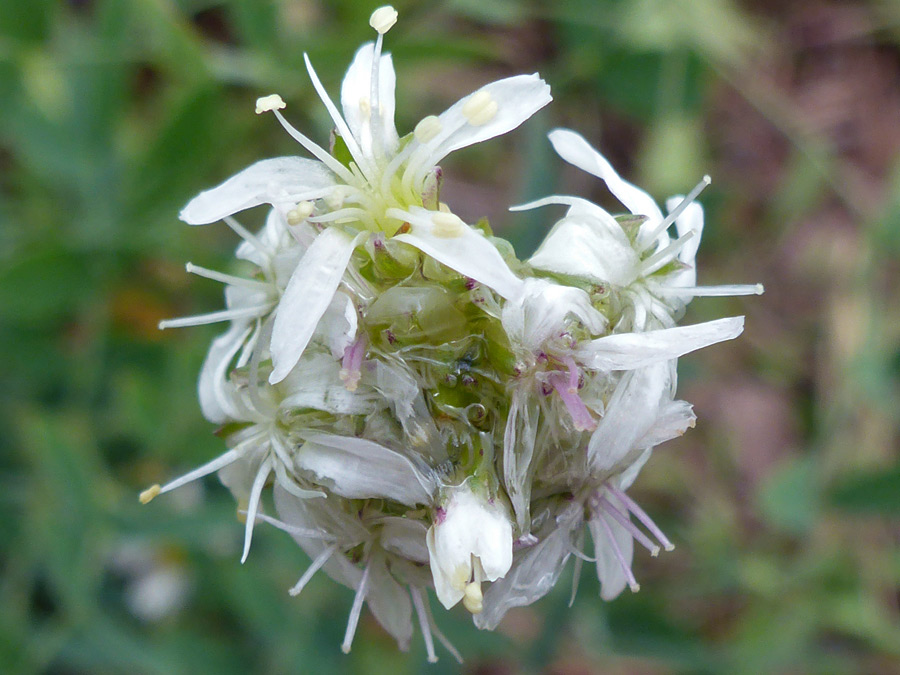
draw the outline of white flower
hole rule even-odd
[[[512,524],[506,509],[497,499],[489,499],[476,494],[468,483],[448,489],[446,497],[427,535],[429,558],[437,596],[441,603],[448,609],[462,600],[469,611],[477,615],[482,609],[481,583],[486,580],[492,582],[504,576],[512,565]]]
[[[667,200],[668,215],[664,215],[650,195],[620,177],[606,159],[575,132],[558,129],[548,134],[554,149],[566,161],[604,180],[610,190],[637,219],[631,224],[623,225],[601,208],[583,199],[558,196],[550,197],[515,208],[522,209],[551,204],[564,204],[570,207],[565,217],[556,224],[529,262],[533,267],[558,274],[579,276],[602,285],[609,284],[622,289],[630,296],[631,306],[625,319],[634,330],[671,327],[675,317],[692,297],[708,295],[745,295],[762,293],[762,285],[736,285],[697,287],[694,262],[703,228],[703,210],[694,200],[709,183],[707,176],[685,197],[674,197]],[[666,233],[674,222],[676,234],[673,239]]]
[[[551,100],[548,86],[536,74],[516,76],[488,84],[456,103],[439,116],[422,119],[412,134],[400,140],[394,125],[395,75],[390,55],[381,55],[383,36],[396,18],[392,8],[379,8],[371,19],[379,38],[358,51],[344,79],[341,91],[342,115],[324,89],[307,57],[306,64],[311,81],[335,123],[338,144],[334,156],[291,126],[279,111],[284,102],[275,95],[258,100],[258,112],[272,112],[287,131],[318,160],[284,157],[260,161],[218,186],[195,197],[181,212],[181,218],[190,224],[208,224],[262,203],[270,203],[292,223],[307,221],[345,227],[350,231],[333,227],[315,240],[300,261],[280,303],[273,330],[272,343],[273,370],[269,380],[274,384],[287,376],[303,352],[342,277],[354,249],[361,241],[358,231],[384,232],[392,236],[402,226],[406,209],[421,207],[438,208],[435,166],[451,152],[513,130]],[[414,235],[407,242],[417,247],[422,239]],[[340,147],[348,153],[342,164]]]

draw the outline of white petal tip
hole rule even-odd
[[[342,645],[341,648],[342,653],[347,654],[349,654],[352,648],[348,645]]]
[[[256,114],[260,114],[276,110],[284,109],[286,105],[282,98],[277,94],[271,94],[273,95],[264,96],[257,99],[255,110]]]
[[[392,6],[389,5],[380,7],[373,12],[369,21],[370,26],[382,35],[389,31],[396,23],[398,18],[398,12]]]

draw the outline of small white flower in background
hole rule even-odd
[[[309,75],[336,128],[328,151],[292,127],[280,112],[286,104],[277,94],[258,98],[256,113],[270,112],[313,158],[285,157],[262,160],[190,201],[180,214],[189,225],[223,221],[243,239],[235,256],[253,269],[242,277],[188,265],[187,271],[225,284],[226,310],[162,322],[163,328],[229,321],[230,327],[212,342],[197,387],[203,415],[220,426],[226,452],[163,486],[155,485],[140,494],[142,503],[214,472],[233,493],[244,528],[243,561],[247,559],[256,523],[266,522],[290,534],[312,561],[289,592],[297,596],[319,569],[355,592],[342,647],[349,652],[364,606],[406,650],[418,624],[429,661],[436,661],[435,638],[459,659],[432,616],[429,588],[447,610],[461,602],[479,628],[494,629],[509,608],[533,603],[553,588],[569,558],[575,557],[576,586],[583,560],[595,561],[602,599],[640,588],[631,568],[636,543],[655,556],[673,544],[627,492],[657,445],[682,434],[696,422],[690,404],[675,399],[677,357],[738,336],[745,322],[741,316],[678,327],[685,306],[694,296],[760,293],[760,286],[696,286],[695,261],[704,219],[696,199],[708,178],[686,196],[669,199],[666,216],[648,194],[623,180],[581,136],[563,129],[549,135],[560,157],[602,179],[630,213],[616,216],[579,197],[549,197],[518,208],[560,204],[568,208],[532,257],[525,262],[483,222],[466,224],[440,198],[442,158],[453,151],[511,131],[552,100],[547,86],[537,75],[519,75],[486,85],[400,138],[394,125],[395,77],[390,55],[381,53],[385,34],[398,22],[395,9],[382,6],[370,16],[377,40],[359,49],[343,81],[339,112],[306,59]],[[271,207],[264,227],[254,235],[233,218],[237,212],[263,205]],[[590,534],[593,558],[582,552]]]

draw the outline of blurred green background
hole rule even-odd
[[[765,283],[762,298],[699,299],[690,307],[688,322],[746,312],[745,336],[681,360],[681,396],[694,403],[699,425],[682,439],[660,448],[632,491],[678,546],[657,560],[637,551],[634,570],[644,589],[604,605],[588,568],[573,608],[567,609],[571,566],[554,593],[530,608],[514,611],[495,635],[476,631],[461,608],[436,618],[467,658],[465,673],[900,673],[900,467],[897,450],[900,386],[900,3],[895,1],[657,0],[456,0],[416,3],[397,0],[400,22],[386,37],[398,71],[398,127],[402,133],[482,84],[499,77],[538,70],[553,88],[555,102],[512,135],[456,154],[446,165],[446,201],[469,220],[484,215],[526,255],[552,223],[550,210],[512,217],[507,205],[561,190],[613,205],[598,182],[555,159],[544,134],[558,124],[579,129],[624,172],[661,198],[690,189],[705,172],[715,179],[704,195],[708,224],[699,256],[701,283]],[[255,97],[278,91],[294,124],[325,143],[330,125],[301,65],[307,50],[333,96],[356,48],[373,35],[366,22],[375,3],[301,0],[0,0],[0,673],[450,673],[460,669],[445,651],[436,667],[426,664],[420,637],[405,656],[365,612],[351,656],[338,651],[353,593],[319,574],[298,600],[286,594],[309,562],[288,536],[260,527],[247,564],[237,562],[242,533],[230,494],[212,479],[140,507],[136,494],[222,452],[196,402],[195,381],[206,347],[222,326],[159,333],[158,319],[220,308],[221,286],[185,274],[184,261],[226,270],[237,239],[224,225],[187,228],[176,215],[191,196],[259,158],[300,152],[271,118],[253,115]]]

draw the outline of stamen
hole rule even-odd
[[[640,254],[652,245],[663,231],[664,232],[699,195],[711,183],[711,179],[709,175],[705,175],[701,180],[691,191],[660,223],[647,237],[646,241],[638,252]]]
[[[223,220],[226,224],[231,229],[243,239],[256,249],[260,254],[267,258],[271,258],[274,252],[254,235],[247,230],[235,219],[231,216],[226,216]]]
[[[480,614],[483,610],[483,596],[481,588],[481,583],[478,581],[472,581],[464,588],[463,606],[472,614]]]
[[[642,262],[639,269],[639,276],[648,276],[657,271],[673,260],[688,241],[694,237],[696,233],[692,230],[687,232],[666,247],[651,256]]]
[[[415,609],[425,644],[428,663],[434,663],[438,660],[434,650],[433,636],[430,628],[428,618],[423,605],[423,601],[420,590],[417,586],[410,586],[410,592],[412,599],[413,605]]]
[[[459,652],[438,627],[433,618],[429,603],[425,602],[423,606],[433,633],[438,640],[451,655],[461,664],[463,663],[463,658]]]
[[[190,262],[186,263],[186,272],[216,281],[227,285],[240,286],[262,290],[268,290],[269,285],[263,282],[257,280],[240,277],[223,273],[196,265]]]
[[[392,6],[388,5],[377,8],[371,15],[369,25],[379,33],[379,36],[383,35],[391,29],[396,24],[398,17],[398,12]]]
[[[663,546],[666,551],[672,551],[675,547],[668,539],[650,517],[629,497],[621,490],[610,483],[606,483],[607,489],[621,501],[630,512],[634,514],[657,539]]]
[[[310,79],[319,96],[332,118],[339,133],[342,137],[352,157],[363,173],[367,181],[371,184],[375,175],[372,168],[368,162],[368,158],[364,155],[351,131],[324,88],[313,67],[308,55],[304,52],[304,59]]]
[[[249,553],[256,517],[262,490],[268,477],[271,472],[271,459],[267,457],[261,464],[251,487],[247,509],[246,511],[247,515],[245,527],[245,535],[243,553],[241,559],[242,565],[246,560]]]
[[[462,114],[472,126],[481,126],[485,124],[495,117],[498,110],[498,103],[491,97],[490,93],[484,90],[480,90],[469,97],[462,108]]]
[[[141,494],[142,503],[147,503],[143,499],[144,494],[150,493],[152,495],[151,499],[160,494],[168,492],[219,470],[235,461],[240,457],[240,453],[235,449],[231,449],[218,457],[172,481],[166,484],[163,487],[153,486]]]
[[[576,597],[583,564],[583,561],[581,557],[576,555],[576,557],[573,568],[573,574],[572,587],[568,606],[571,608],[574,604]],[[583,545],[584,541],[583,527],[581,527],[578,539],[575,544],[575,549],[580,550]]]
[[[222,310],[205,314],[160,321],[157,327],[161,330],[209,324],[232,320],[245,318],[258,317],[268,312],[272,307],[274,303],[265,303],[267,304],[236,309]]]
[[[375,229],[375,222],[370,212],[364,209],[352,207],[347,207],[322,215],[308,218],[309,222],[316,223],[341,222],[352,222],[357,221],[361,222],[370,229]]]
[[[302,528],[290,525],[282,521],[262,513],[257,513],[256,518],[260,521],[265,522],[272,525],[278,529],[290,534],[300,537],[332,542],[334,541],[334,537],[324,533],[321,530]]]
[[[338,544],[335,543],[324,549],[313,561],[295,585],[288,591],[290,596],[295,597],[301,593],[303,589],[312,578],[317,571],[326,563],[338,548]]]
[[[439,118],[433,115],[429,115],[420,120],[416,126],[413,133],[416,140],[420,143],[427,143],[435,138],[442,131],[442,126]]]
[[[289,135],[315,157],[322,162],[334,173],[344,181],[350,183],[354,182],[353,177],[349,170],[320,146],[300,132],[283,117],[277,110],[272,110],[273,113],[281,125]]]
[[[301,201],[292,209],[286,214],[286,218],[289,225],[295,226],[300,224],[312,214],[314,210],[314,204],[310,201]]]
[[[633,538],[650,551],[652,557],[657,557],[660,551],[660,547],[656,545],[642,532],[631,522],[627,515],[618,510],[606,497],[601,497],[598,501],[598,506],[602,507],[608,513],[620,523],[629,533]]]
[[[432,233],[435,237],[444,238],[455,238],[461,236],[466,231],[466,224],[455,214],[438,211],[432,215]]]
[[[354,600],[349,617],[344,639],[341,648],[344,654],[350,653],[352,643],[360,616],[363,603],[365,599],[367,585],[371,563],[368,563],[365,568],[355,595]]]
[[[764,292],[764,287],[762,283],[742,285],[694,286],[679,287],[663,286],[656,290],[665,293],[690,295],[696,297],[726,297],[750,295],[762,295]]]
[[[606,531],[608,542],[612,549],[614,555],[619,563],[624,574],[627,582],[632,592],[638,592],[641,586],[637,583],[632,571],[626,561],[613,532],[611,527],[604,517],[600,516],[598,519]]]
[[[565,404],[567,409],[571,416],[575,429],[579,431],[593,431],[597,425],[583,401],[577,393],[577,386],[575,392],[570,389],[569,382],[565,375],[559,372],[554,372],[549,376],[549,381]]]
[[[352,345],[345,350],[342,361],[342,367],[339,373],[339,377],[344,384],[347,390],[351,392],[356,391],[361,375],[361,367],[366,351],[367,341],[366,334],[362,333]]]
[[[259,115],[266,112],[283,109],[287,106],[279,94],[273,94],[267,96],[261,97],[256,100],[255,114]]]

